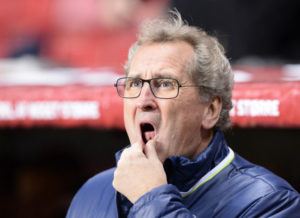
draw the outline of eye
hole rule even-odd
[[[132,87],[139,87],[141,83],[140,81],[133,81],[131,84]]]
[[[140,87],[142,85],[142,81],[138,79],[129,79],[131,80],[127,80],[126,85],[127,88],[133,88]]]
[[[175,85],[173,80],[162,79],[164,80],[160,80],[159,83],[159,87],[162,88],[173,88]]]

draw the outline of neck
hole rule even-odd
[[[204,150],[205,150],[211,141],[213,137],[213,130],[211,129],[207,130],[203,129],[201,129],[201,133],[202,139],[199,146],[198,147],[196,151],[192,157],[191,159],[193,160],[196,157]]]

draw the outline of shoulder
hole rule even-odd
[[[115,170],[115,168],[110,168],[112,169],[109,169],[97,174],[88,180],[82,187],[79,191],[84,190],[88,190],[96,188],[104,188],[104,186],[111,185],[113,179],[113,175]]]
[[[95,211],[95,208],[99,208],[100,210],[107,207],[107,205],[111,204],[114,199],[114,195],[115,191],[112,185],[113,175],[115,168],[110,168],[112,169],[107,170],[96,175],[88,180],[78,191],[73,199],[69,208],[67,217],[80,217],[79,214],[85,215],[82,217],[86,217],[91,211]],[[72,215],[76,213],[76,216]]]
[[[242,206],[243,204],[242,214],[246,216],[263,216],[275,215],[279,210],[281,215],[293,215],[300,210],[300,194],[286,181],[263,167],[253,164],[236,154],[234,159],[228,168],[227,183],[229,192],[235,196],[235,200],[230,203],[235,207],[238,205]],[[231,192],[229,187],[229,186],[231,187]]]
[[[258,165],[253,164],[236,154],[235,153],[235,157],[231,164],[230,178],[243,181],[248,181],[244,183],[248,185],[248,186],[257,188],[256,191],[259,192],[259,190],[263,191],[268,193],[260,193],[262,194],[266,194],[273,191],[286,190],[294,191],[296,192],[292,186],[287,182],[283,179],[265,168]]]

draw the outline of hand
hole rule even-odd
[[[119,192],[124,195],[133,203],[139,198],[143,195],[148,192],[152,189],[161,185],[167,184],[166,174],[165,174],[163,166],[158,157],[156,152],[155,145],[155,140],[151,140],[146,143],[143,153],[142,141],[134,143],[131,147],[124,150],[119,161],[116,169],[114,174],[113,187]]]

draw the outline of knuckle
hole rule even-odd
[[[125,152],[124,150],[121,156],[120,160],[122,160],[126,159],[126,160],[134,158],[136,155],[136,153],[134,149],[128,149],[130,148],[126,149]]]
[[[118,183],[119,177],[119,173],[116,171],[115,170],[113,181],[112,183],[114,187],[116,187]]]
[[[124,149],[121,155],[120,160],[125,158],[129,156],[130,156],[131,152],[131,149],[130,148],[126,148],[125,151]]]
[[[120,176],[120,172],[123,171],[119,169],[119,166],[114,172],[114,178],[118,178]]]
[[[113,179],[112,185],[117,191],[118,188],[118,183],[114,180]]]
[[[115,180],[113,180],[112,185],[115,189],[116,187]]]

